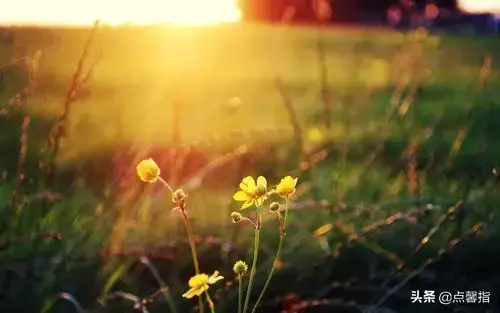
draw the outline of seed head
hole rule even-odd
[[[245,275],[248,270],[248,266],[244,261],[240,260],[239,260],[234,264],[233,269],[234,273],[240,276]]]

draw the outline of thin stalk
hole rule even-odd
[[[83,49],[74,72],[64,100],[63,110],[51,131],[53,133],[48,137],[49,157],[47,167],[47,180],[49,185],[53,185],[55,182],[55,177],[56,159],[59,154],[62,141],[66,135],[69,122],[69,117],[71,114],[71,109],[74,102],[76,93],[77,93],[82,81],[82,74],[84,70],[84,66],[89,54],[90,49],[95,38],[99,26],[99,22],[97,19],[94,23]]]
[[[180,211],[182,215],[185,226],[187,233],[193,261],[196,275],[200,274],[199,264],[198,257],[196,249],[195,242],[191,225],[185,209],[184,207],[180,207]],[[159,175],[158,179],[173,195],[174,191],[173,188],[163,179]],[[204,312],[204,308],[202,298],[198,297],[199,312],[202,313]]]
[[[211,313],[215,313],[215,307],[213,302],[207,291],[205,291],[206,299],[210,309]],[[199,297],[200,299],[202,298],[200,297]]]
[[[198,259],[194,238],[190,222],[186,212],[183,210],[181,210],[187,233],[190,246],[195,270],[196,274],[200,274]]]
[[[238,313],[242,313],[242,303],[243,301],[242,296],[243,292],[242,287],[242,281],[243,275],[241,274],[239,274],[238,281],[239,281],[238,294]]]
[[[198,297],[199,302],[198,300],[199,312],[201,313],[205,312],[204,311],[203,301],[202,301],[201,297]]]
[[[170,308],[171,312],[178,313],[177,309],[175,305],[175,301],[173,300],[172,295],[170,289],[161,277],[158,271],[149,260],[148,258],[141,258],[141,261],[150,271],[159,285],[163,289],[167,288],[165,293],[163,293],[166,300]]]
[[[317,41],[317,50],[319,73],[321,86],[320,90],[323,104],[323,110],[325,126],[327,129],[331,129],[331,116],[330,112],[331,104],[328,87],[328,68],[326,62],[326,56],[325,49],[318,24],[316,37]]]
[[[283,230],[284,228],[283,236],[286,236],[286,229],[288,213],[289,205],[289,197],[287,196],[285,200],[285,213],[283,223]]]
[[[280,235],[280,238],[277,250],[274,261],[272,267],[265,284],[258,298],[252,311],[252,313],[255,313],[265,293],[266,292],[274,273],[275,268],[280,256],[285,237],[286,237],[286,215],[288,211],[288,197],[286,198],[285,207],[285,219],[284,219]]]
[[[199,264],[198,259],[193,233],[191,225],[189,219],[185,210],[181,210],[186,229],[188,235],[188,239],[190,246],[193,262],[196,274],[200,274]],[[199,302],[198,300],[199,309],[200,313],[204,313],[204,308],[202,298],[198,297]]]
[[[173,194],[174,192],[173,188],[162,178],[159,176],[158,175],[158,180]]]
[[[252,313],[255,313],[266,291],[269,286],[274,273],[275,268],[280,256],[285,236],[281,234],[280,238],[277,252],[271,270],[264,286],[260,294],[252,311]]]
[[[251,289],[253,284],[254,277],[256,273],[256,267],[258,258],[260,239],[261,212],[262,208],[263,207],[259,207],[257,213],[258,217],[257,217],[259,224],[258,222],[259,228],[255,229],[254,236],[254,244],[253,259],[247,291],[244,306],[243,313],[246,313],[248,308],[251,293]]]

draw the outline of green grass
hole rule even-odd
[[[87,88],[91,90],[91,96],[73,107],[71,142],[77,142],[80,149],[87,150],[86,144],[93,145],[105,144],[120,135],[128,140],[163,141],[170,139],[172,102],[176,99],[182,103],[181,123],[198,127],[184,127],[182,137],[187,141],[198,140],[214,133],[224,134],[235,128],[273,128],[280,124],[286,124],[279,94],[273,84],[273,67],[283,78],[301,116],[306,116],[320,108],[318,64],[315,48],[316,33],[308,29],[287,30],[253,25],[241,25],[200,29],[148,29],[140,30],[102,29],[97,37],[90,60],[99,59]],[[357,32],[338,29],[324,31],[320,34],[329,50],[326,55],[334,107],[339,108],[354,92],[358,98],[366,97],[366,87],[383,87],[391,83],[390,70],[394,59],[404,42],[403,35],[385,31]],[[16,44],[23,48],[29,56],[35,49],[42,49],[43,53],[40,72],[43,95],[33,101],[32,107],[36,114],[51,116],[60,111],[62,95],[66,89],[88,32],[75,30],[19,30],[16,34]],[[456,90],[469,83],[477,74],[488,42],[471,44],[463,40],[463,49],[452,40],[448,43],[443,38],[439,48],[429,48],[433,85]],[[243,104],[239,112],[228,116],[223,109],[233,97],[239,97]],[[456,103],[451,97],[447,97],[446,104]],[[204,118],[209,113],[211,120]],[[268,57],[272,57],[272,68]]]
[[[372,264],[384,268],[395,263],[388,250],[411,263],[435,256],[437,250],[481,221],[498,226],[494,207],[498,197],[496,181],[490,171],[496,166],[500,149],[496,137],[500,75],[497,61],[500,41],[495,38],[461,38],[450,35],[428,37],[420,47],[410,35],[384,30],[322,29],[273,27],[261,25],[246,24],[205,28],[102,29],[97,33],[88,61],[99,60],[71,108],[69,129],[60,157],[61,175],[52,192],[63,192],[63,199],[53,203],[36,201],[24,207],[19,223],[12,231],[16,236],[58,231],[66,236],[61,242],[31,241],[9,247],[0,259],[9,268],[20,259],[62,260],[42,269],[46,279],[31,290],[28,283],[20,285],[27,296],[42,302],[61,291],[71,290],[80,301],[90,307],[113,272],[115,265],[111,258],[100,262],[91,256],[119,241],[123,248],[138,247],[148,250],[185,238],[182,222],[169,214],[170,202],[166,194],[136,181],[133,156],[122,164],[129,176],[120,177],[111,158],[116,150],[133,153],[144,149],[173,147],[173,105],[178,103],[182,144],[199,141],[198,146],[210,160],[243,144],[249,148],[250,155],[212,174],[200,189],[189,191],[189,209],[199,233],[216,235],[239,246],[226,259],[217,245],[204,244],[202,256],[209,271],[219,267],[230,281],[230,262],[245,255],[251,234],[230,224],[229,212],[238,209],[231,197],[244,174],[265,174],[272,182],[289,173],[300,176],[298,206],[311,199],[345,206],[341,211],[332,211],[319,205],[294,211],[289,241],[285,246],[285,266],[270,294],[278,297],[290,290],[312,299],[330,296],[321,292],[334,279],[369,276]],[[27,57],[42,49],[38,88],[29,99],[27,111],[9,108],[8,116],[0,117],[1,166],[7,173],[0,187],[1,215],[8,222],[8,206],[16,175],[22,114],[28,113],[32,118],[28,145],[27,180],[23,186],[25,197],[45,190],[38,165],[51,123],[62,110],[65,95],[88,34],[87,29],[16,29],[15,48],[0,47],[0,64],[8,64],[12,50]],[[353,252],[346,248],[342,258],[331,259],[337,243],[343,242],[361,228],[413,207],[416,201],[422,206],[430,204],[428,212],[415,214],[418,224],[397,223],[386,230],[362,237],[368,240]],[[274,84],[276,75],[281,76],[303,129],[306,154],[327,150],[327,156],[302,171],[294,161],[291,126],[279,91]],[[429,70],[421,90],[405,114],[386,117],[393,94],[410,69],[414,70],[407,93],[426,72],[425,67]],[[177,294],[183,291],[190,266],[188,249],[181,248],[175,262],[157,262],[164,277]],[[445,213],[447,208],[462,199],[467,201],[468,208],[465,220],[458,217],[439,228],[421,255],[412,255],[412,250]],[[144,295],[158,287],[149,274],[137,270],[124,273],[116,288]],[[318,35],[325,47],[332,128],[325,129],[317,48]],[[24,70],[9,67],[0,96],[0,107],[7,107],[7,100],[26,85]],[[402,155],[412,139],[423,138],[414,154],[419,176],[419,196],[416,200],[406,177],[409,165]],[[270,259],[277,243],[272,217],[267,216],[269,228],[264,230],[263,260]],[[483,89],[477,89],[481,65],[487,53],[493,57],[492,70]],[[302,282],[314,283],[310,289],[290,288],[288,282],[298,272]],[[468,129],[466,136],[456,155],[451,150],[460,128]],[[330,223],[336,227],[322,236],[313,236],[315,230]],[[13,294],[7,308],[22,310],[23,305]],[[129,194],[141,188],[147,191],[136,201],[130,200]],[[115,187],[122,180],[128,184],[124,192],[117,195]],[[241,99],[241,106],[231,107],[233,97]],[[97,281],[85,279],[100,271]],[[262,286],[264,274],[255,283]],[[363,265],[353,266],[354,259]]]
[[[298,111],[304,116],[320,107],[317,53],[315,49],[316,33],[308,29],[287,30],[254,25],[239,25],[197,29],[177,29],[161,28],[137,30],[121,29],[102,29],[97,37],[90,60],[99,59],[89,84],[92,94],[88,99],[74,106],[73,127],[86,130],[95,129],[99,134],[86,132],[86,141],[104,140],[118,132],[117,120],[121,119],[123,136],[129,139],[164,140],[169,138],[172,100],[179,97],[182,104],[182,122],[188,124],[195,122],[200,126],[183,129],[184,140],[200,140],[207,134],[224,133],[237,127],[270,128],[282,122],[284,114],[280,104],[280,97],[272,82],[274,78],[273,66],[286,82]],[[364,96],[367,92],[362,87],[384,86],[398,78],[389,76],[393,60],[405,41],[401,34],[384,31],[356,32],[349,30],[323,30],[320,35],[328,49],[326,57],[333,100],[338,108],[343,99],[354,93]],[[16,42],[28,55],[41,48],[43,52],[40,72],[44,98],[34,100],[33,108],[40,114],[52,115],[60,110],[60,97],[65,91],[79,57],[87,32],[83,30],[18,30],[16,34]],[[435,38],[430,40],[429,46],[439,39],[440,47],[428,49],[432,84],[455,90],[470,82],[477,74],[489,42],[469,42],[465,38],[461,47],[452,39]],[[230,118],[221,109],[234,97],[241,98],[243,106],[240,112]],[[249,115],[258,115],[257,119],[245,120]],[[211,121],[202,118],[211,113]],[[122,112],[119,116],[109,112]],[[455,102],[450,97],[447,103]]]

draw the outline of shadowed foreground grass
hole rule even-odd
[[[265,175],[271,182],[289,174],[300,179],[282,259],[276,265],[276,275],[263,302],[262,312],[296,311],[309,306],[308,312],[359,312],[379,308],[401,312],[445,312],[443,306],[410,305],[411,290],[428,289],[445,291],[480,290],[493,292],[499,286],[496,206],[498,202],[496,167],[500,149],[496,136],[500,77],[496,60],[498,39],[424,36],[420,33],[403,34],[389,31],[291,28],[246,24],[208,28],[99,29],[85,63],[91,74],[82,81],[71,105],[55,184],[46,184],[44,163],[49,130],[62,110],[65,94],[88,35],[88,29],[14,29],[14,46],[0,49],[0,60],[6,65],[1,85],[0,166],[5,172],[0,188],[1,224],[0,308],[2,312],[67,312],[74,310],[69,302],[52,302],[57,293],[66,292],[90,311],[126,312],[134,303],[110,299],[102,309],[95,300],[119,290],[146,297],[165,283],[177,300],[186,289],[186,281],[193,273],[182,221],[170,211],[172,205],[167,192],[138,182],[134,167],[142,158],[153,157],[164,171],[166,180],[175,188],[182,187],[188,192],[189,207],[203,271],[210,273],[219,268],[228,283],[214,297],[219,312],[234,312],[238,292],[230,268],[238,258],[250,260],[250,230],[231,223],[230,212],[239,209],[231,197],[244,175]],[[259,268],[254,284],[258,292],[263,285],[277,245],[278,228],[275,217],[265,214]],[[33,56],[40,48],[42,54],[37,72],[38,84],[21,107],[7,102],[28,84],[26,70],[10,64],[11,52],[17,57]],[[168,310],[163,296],[147,306],[152,313]],[[298,122],[303,145],[299,152],[292,122]],[[195,302],[178,301],[179,312],[190,311]],[[13,190],[22,190],[18,207],[11,206]],[[20,143],[27,148],[26,164],[20,167]],[[164,280],[159,282],[146,259],[139,258],[146,255]],[[325,63],[318,59],[318,39],[325,54]],[[289,98],[297,120],[291,118],[285,101]],[[27,115],[31,119],[27,132],[21,126]],[[467,312],[460,303],[445,308]],[[485,312],[485,306],[476,305],[469,312]],[[493,294],[490,309],[499,310]],[[25,180],[16,185],[22,167]]]

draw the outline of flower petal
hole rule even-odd
[[[199,296],[210,287],[207,285],[202,285],[204,286],[194,287],[192,288],[182,295],[183,297],[189,299],[195,296]]]
[[[220,280],[224,279],[224,277],[219,275],[219,273],[220,272],[216,271],[209,277],[208,284],[213,284]]]
[[[250,199],[245,202],[243,204],[241,208],[241,210],[243,210],[247,208],[252,206],[254,202],[254,200],[252,199]]]
[[[196,291],[196,295],[199,296],[204,292],[209,289],[209,285],[207,284],[206,284],[202,286]]]
[[[188,284],[191,287],[197,287],[201,285],[206,284],[206,281],[208,281],[208,277],[209,278],[207,274],[197,274],[189,279]]]
[[[247,191],[247,193],[252,193],[254,192],[256,188],[256,184],[254,178],[250,176],[246,176],[248,177],[243,178],[241,183],[239,185],[240,189],[244,190],[242,191]]]
[[[257,185],[262,185],[267,188],[267,181],[265,177],[261,176],[260,175],[257,179]]]
[[[276,187],[277,191],[279,188],[279,190],[283,189],[286,183],[286,179],[284,178],[282,179],[281,179],[279,183]]]
[[[255,205],[259,207],[260,206],[262,205],[267,198],[266,196],[263,196],[255,200]]]
[[[250,198],[247,193],[246,193],[243,191],[238,191],[233,195],[233,199],[237,201],[246,201],[250,199]]]
[[[298,181],[298,177],[297,176],[294,180],[294,185],[292,186],[296,187]]]
[[[195,293],[197,289],[196,288],[192,288],[187,291],[187,292],[182,295],[182,297],[189,299],[195,296],[197,294]]]

